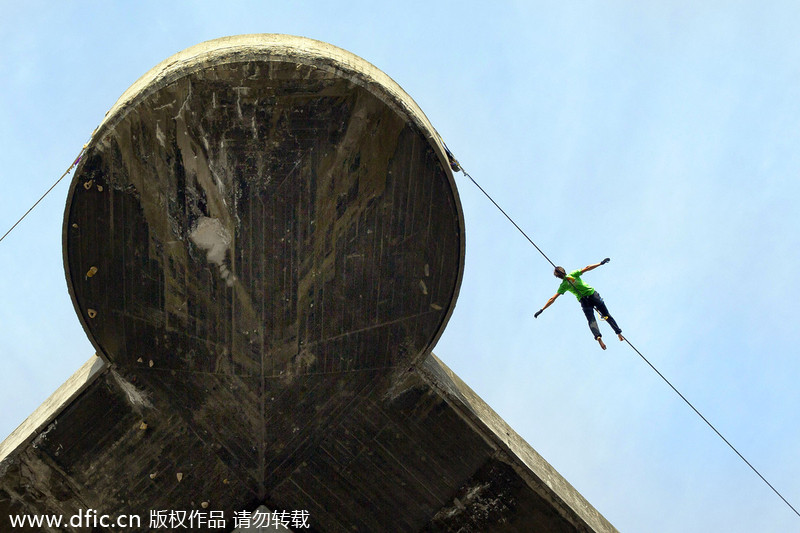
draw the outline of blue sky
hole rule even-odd
[[[367,59],[391,76],[415,99],[463,165],[554,261],[570,270],[610,257],[611,263],[586,275],[632,341],[796,507],[800,504],[800,400],[795,281],[800,277],[800,209],[800,7],[794,2],[717,1],[435,2],[212,2],[4,2],[0,33],[0,169],[0,234],[4,232],[69,165],[105,113],[128,86],[163,58],[198,42],[227,35],[266,32],[301,35],[333,43]],[[558,288],[550,266],[468,181],[457,176],[467,227],[466,270],[456,310],[435,351],[608,519],[625,532],[787,531],[800,529],[799,518],[603,323],[609,349],[603,353],[592,339],[578,304],[567,294],[534,321],[533,315]],[[7,435],[93,353],[73,311],[64,280],[61,255],[61,223],[67,188],[66,179],[0,246],[0,435]]]

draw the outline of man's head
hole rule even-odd
[[[554,275],[558,278],[560,279],[564,279],[566,275],[565,269],[561,266],[557,266],[554,271]]]

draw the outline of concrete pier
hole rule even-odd
[[[0,521],[21,513],[71,515],[90,508],[110,517],[134,514],[143,518],[142,530],[150,530],[154,512],[179,510],[225,518],[225,530],[233,530],[235,513],[259,509],[305,511],[312,531],[614,531],[613,527],[431,352],[455,306],[464,264],[464,221],[455,184],[441,139],[413,100],[383,72],[350,53],[319,41],[280,35],[245,35],[201,43],[162,62],[126,91],[95,132],[72,181],[64,219],[64,265],[76,312],[98,353],[0,447]]]

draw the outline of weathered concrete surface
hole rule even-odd
[[[32,436],[44,435],[48,434],[48,427],[54,420],[55,416],[68,406],[76,397],[86,389],[102,370],[108,367],[96,354],[85,363],[18,427],[0,444],[0,464],[15,450],[28,443]]]
[[[120,98],[93,136],[73,179],[65,212],[64,257],[68,286],[80,319],[105,365],[91,364],[62,395],[0,449],[8,450],[0,466],[0,519],[12,512],[70,514],[89,507],[112,516],[164,510],[222,510],[226,516],[264,504],[271,509],[308,510],[315,531],[608,531],[613,529],[430,352],[452,311],[462,274],[464,253],[463,216],[444,148],[425,116],[397,84],[365,61],[324,43],[288,36],[251,35],[206,42],[173,56],[149,72]]]
[[[548,463],[469,387],[432,353],[419,368],[424,385],[449,404],[450,408],[461,416],[475,433],[482,436],[487,445],[486,454],[491,457],[475,476],[475,480],[466,484],[459,490],[460,504],[454,500],[454,506],[440,510],[434,518],[434,525],[449,531],[617,531],[609,522],[592,506]],[[470,509],[465,509],[465,501],[470,502]],[[484,480],[488,469],[490,482]]]
[[[7,515],[24,513],[73,515],[90,507],[108,515],[139,514],[147,527],[150,510],[224,511],[232,529],[234,512],[256,509],[264,500],[270,509],[308,510],[313,531],[363,531],[528,532],[617,531],[590,504],[433,354],[411,369],[394,375],[390,390],[358,397],[356,407],[327,428],[317,447],[306,455],[284,479],[276,480],[265,500],[254,493],[245,473],[225,461],[229,453],[171,411],[165,402],[154,397],[148,406],[131,397],[131,387],[106,368],[61,412],[49,412],[46,418],[57,423],[16,443],[0,464],[0,528],[7,526]]]

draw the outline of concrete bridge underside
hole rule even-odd
[[[258,493],[246,472],[231,459],[237,454],[214,439],[212,422],[188,421],[170,407],[172,400],[154,394],[145,400],[101,358],[94,356],[0,446],[0,523],[6,523],[8,515],[45,514],[72,516],[91,508],[112,517],[138,513],[146,530],[152,510],[223,510],[233,528],[233,513],[264,505],[273,510],[308,510],[311,531],[363,531],[530,532],[617,531],[570,485],[440,360],[431,354],[412,369],[393,375],[386,389],[369,386],[352,399],[352,407],[304,442],[303,450],[294,454],[284,476],[269,481],[267,496]],[[209,393],[235,405],[241,402],[236,392],[221,386]],[[245,433],[234,436],[238,448],[252,445]]]
[[[64,261],[68,287],[80,320],[97,352],[50,400],[0,446],[0,521],[15,513],[72,515],[89,508],[111,516],[134,514],[146,519],[156,510],[219,510],[230,520],[235,512],[258,508],[308,511],[313,531],[614,531],[613,527],[430,352],[454,308],[464,265],[464,220],[445,147],[424,114],[394,81],[364,60],[325,43],[281,35],[247,35],[206,42],[172,56],[137,81],[112,108],[94,134],[73,177],[64,217]]]

